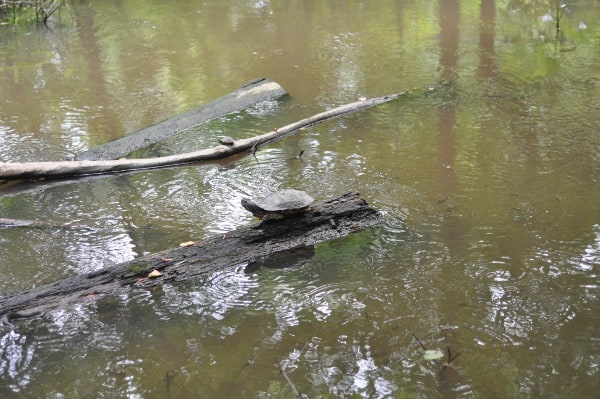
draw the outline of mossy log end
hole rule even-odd
[[[167,250],[83,275],[75,276],[38,288],[0,298],[0,316],[4,325],[12,326],[11,321],[21,318],[39,316],[56,308],[125,292],[138,288],[146,289],[166,282],[173,283],[195,279],[204,274],[221,269],[242,267],[253,270],[262,261],[300,249],[310,249],[316,244],[342,237],[378,224],[381,219],[379,212],[372,208],[356,193],[348,193],[336,198],[313,205],[309,211],[282,219],[269,220],[261,224],[246,227],[196,242],[191,245]],[[148,275],[155,270],[161,273],[159,277],[152,278]]]

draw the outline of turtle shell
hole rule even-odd
[[[292,213],[303,209],[309,206],[314,200],[314,198],[302,191],[291,189],[284,189],[274,193],[261,200],[256,201],[255,204],[259,207],[268,212],[283,212]]]
[[[235,142],[235,141],[232,137],[228,136],[223,136],[218,139],[218,140],[220,144],[228,146],[232,146]]]

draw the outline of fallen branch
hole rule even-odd
[[[259,147],[292,134],[304,128],[321,123],[342,115],[366,109],[395,100],[407,93],[397,93],[391,95],[363,100],[343,105],[277,129],[262,135],[244,139],[235,140],[232,145],[220,145],[210,148],[188,153],[162,157],[143,159],[125,159],[102,161],[75,161],[53,162],[11,163],[0,163],[0,180],[11,180],[37,178],[53,178],[99,174],[117,173],[126,171],[164,167],[202,161],[210,161],[227,157],[247,151],[254,151]]]
[[[57,308],[126,292],[131,289],[140,288],[146,289],[166,282],[173,283],[195,279],[207,273],[222,269],[243,267],[247,271],[252,271],[265,264],[264,260],[280,256],[279,261],[290,265],[290,259],[280,257],[291,251],[312,248],[315,244],[341,237],[377,224],[380,220],[379,213],[368,205],[357,193],[348,193],[337,198],[313,205],[309,211],[282,219],[274,219],[263,223],[258,229],[251,226],[193,243],[188,246],[172,249],[138,258],[131,261],[83,275],[76,276],[34,289],[0,298],[0,323],[11,328],[12,321],[22,318],[38,316]],[[298,251],[306,253],[311,251]]]

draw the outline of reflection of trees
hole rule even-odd
[[[37,23],[42,22],[46,24],[49,18],[58,11],[61,7],[65,5],[65,0],[3,0],[0,4],[0,17],[5,17],[9,19],[11,23],[18,24],[22,18],[34,20]]]
[[[591,22],[595,17],[588,14],[579,15],[579,19],[574,17],[578,9],[585,9],[584,4],[576,4],[559,0],[545,0],[517,1],[510,1],[503,7],[499,9],[508,19],[517,20],[521,19],[520,23],[523,31],[533,33],[533,39],[540,42],[553,44],[554,52],[554,57],[558,56],[558,50],[569,52],[577,49],[576,43],[571,42],[571,38],[575,37],[579,29],[587,29],[587,24],[583,21],[589,19]],[[564,21],[565,17],[570,17],[570,22]]]
[[[454,169],[456,154],[454,131],[456,123],[456,102],[451,100],[438,107],[438,147],[437,156],[439,165],[438,169],[437,182],[440,188],[440,193],[444,196],[451,196],[456,192],[457,179]],[[458,0],[440,1],[440,32],[439,36],[441,77],[444,82],[450,85],[451,89],[456,84],[459,40],[460,5]],[[451,249],[457,246],[455,240],[460,236],[456,230],[458,221],[453,217],[445,220],[444,229],[445,240]]]
[[[479,43],[480,56],[479,65],[479,74],[485,78],[492,78],[496,77],[497,69],[495,58],[495,25],[496,7],[495,0],[481,0],[480,12],[481,24],[480,22]]]
[[[458,182],[455,170],[456,150],[456,142],[454,130],[456,125],[456,101],[451,99],[438,107],[437,173],[436,181],[440,195],[446,200],[452,201],[451,197],[456,194]],[[452,93],[456,93],[455,87],[458,77],[457,66],[459,59],[458,53],[459,45],[460,11],[460,4],[458,0],[439,1],[440,11],[439,21],[440,25],[439,39],[440,53],[441,80],[449,86]],[[460,219],[451,214],[445,214],[440,227],[443,241],[452,255],[457,251],[464,236],[462,223]],[[455,293],[451,283],[440,287],[440,301],[439,308],[441,323],[453,323],[460,318],[457,315],[457,302],[459,294]],[[453,370],[447,367],[439,370],[438,379],[440,394],[445,398],[457,397],[453,389],[459,379],[447,378]],[[443,273],[451,274],[455,272],[447,269],[454,264],[448,263],[444,269]],[[448,364],[452,361],[450,355]],[[448,347],[453,346],[450,341]]]
[[[107,88],[107,84],[104,72],[98,40],[96,33],[97,28],[94,22],[94,10],[90,7],[75,7],[74,11],[78,25],[83,26],[88,28],[78,30],[81,47],[84,49],[87,56],[83,60],[87,68],[87,77],[88,85],[95,95],[97,99],[97,105],[108,111],[97,116],[101,119],[100,123],[94,123],[94,117],[90,118],[88,125],[92,131],[105,130],[119,137],[122,129],[111,107],[111,103],[115,100],[109,94]]]

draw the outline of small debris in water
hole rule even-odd
[[[440,359],[445,355],[439,350],[426,350],[424,354],[424,359],[427,360],[436,360]]]
[[[148,274],[148,278],[154,278],[162,276],[163,274],[159,271],[155,269]]]

